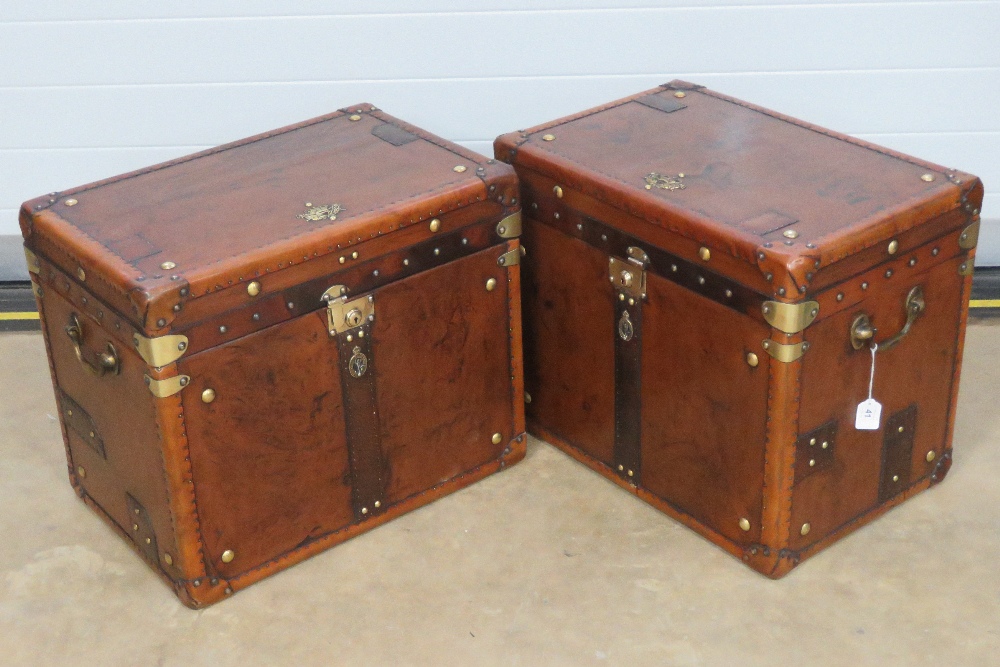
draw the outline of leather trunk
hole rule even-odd
[[[519,309],[520,213],[514,170],[363,105],[109,180],[28,201],[21,210],[21,224],[61,416],[71,483],[81,497],[126,538],[189,607],[207,605],[296,562],[512,464],[525,455]]]
[[[678,80],[659,88],[496,140],[496,156],[517,168],[526,214],[523,242],[529,251],[524,274],[525,364],[528,428],[770,577],[780,577],[804,559],[945,476],[952,461],[952,429],[983,188],[976,177],[874,146]],[[856,429],[856,408],[867,398],[874,357],[873,397],[883,408],[876,430]]]

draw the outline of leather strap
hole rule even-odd
[[[912,464],[912,451],[917,419],[917,405],[914,404],[889,416],[885,423],[879,491],[879,502],[885,502],[909,487]]]
[[[634,485],[639,485],[641,478],[641,397],[642,361],[641,357],[642,299],[637,299],[630,305],[628,296],[619,293],[616,299],[614,334],[615,338],[615,414],[614,469],[617,474]]]

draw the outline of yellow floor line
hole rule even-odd
[[[9,320],[36,320],[40,318],[37,312],[0,312],[0,321]]]
[[[1000,299],[974,299],[970,301],[970,308],[1000,308]]]

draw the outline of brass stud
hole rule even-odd
[[[78,203],[78,199],[71,198],[66,200],[64,202],[66,206],[74,206]]]
[[[205,403],[210,403],[214,401],[216,397],[216,393],[214,389],[210,388],[206,388],[201,395],[201,400]]]
[[[85,469],[82,465],[77,467],[77,472],[78,476],[85,479],[87,474]]]
[[[463,165],[458,165],[453,168],[454,172],[458,173],[462,173],[466,171],[467,167]]]
[[[135,522],[132,526],[133,531],[138,531],[139,529],[139,525],[136,523]]]
[[[793,239],[798,238],[799,234],[796,230],[792,229],[788,229],[783,232],[783,236],[789,239]]]
[[[375,508],[380,508],[381,506],[381,502],[377,500],[374,503]]]
[[[630,470],[627,471],[627,475],[630,477],[633,477],[634,475],[634,471],[630,469]]]
[[[163,557],[164,562],[168,565],[173,565],[173,559],[170,553],[165,553],[164,552]]]
[[[367,515],[368,511],[367,507],[363,507],[361,510],[361,512],[363,515]]]
[[[558,198],[562,198],[563,196],[563,189],[558,185],[557,185],[553,187],[553,191],[556,197]]]
[[[81,267],[79,267],[77,271],[77,276],[80,281],[85,281],[86,279],[86,274],[85,270]]]
[[[811,438],[808,445],[813,446],[816,444],[817,441],[816,438]]]
[[[888,245],[887,250],[888,254],[893,255],[898,251],[899,244],[897,240],[892,240]]]
[[[221,554],[221,559],[223,563],[229,563],[233,561],[235,557],[234,551],[230,550],[226,550]]]
[[[751,528],[751,524],[747,518],[741,518],[739,521],[739,526],[744,532],[748,532]]]
[[[496,278],[489,278],[486,282],[486,291],[493,291],[497,284]]]
[[[904,425],[903,427],[902,425],[897,428],[897,432],[901,433],[904,432]]]
[[[526,404],[530,404],[532,400],[531,394],[526,391],[524,393],[524,401]]]
[[[936,179],[934,175],[929,173],[925,173],[920,177],[922,181],[928,182],[932,182]]]
[[[706,247],[701,247],[699,250],[699,257],[704,261],[709,261],[711,257],[711,251]]]
[[[352,259],[358,259],[359,255],[358,251],[354,251],[351,255]]]
[[[151,538],[147,537],[146,539],[145,537],[145,542],[147,545],[151,544]]]
[[[677,98],[682,98],[686,97],[686,93],[682,91],[678,91],[674,92],[674,97]]]
[[[862,290],[867,290],[869,286],[869,284],[866,280],[865,282],[862,282],[861,287]]]
[[[167,261],[160,264],[160,268],[163,270],[170,270],[176,268],[176,263],[169,261]]]
[[[74,413],[73,412],[72,410],[67,410],[66,414],[68,415],[66,416],[72,417]]]
[[[361,116],[357,114],[356,114],[349,116],[349,120],[352,121],[357,121],[361,120]]]
[[[620,464],[619,466],[618,464],[618,471],[624,471],[624,466]]]
[[[839,302],[843,301],[844,297],[844,293],[841,292],[836,295],[836,300]]]
[[[936,453],[932,450],[931,450],[927,452],[926,457],[925,457],[927,462],[932,462],[934,461],[936,457]]]
[[[806,522],[807,523],[803,523],[800,529],[800,534],[803,536],[807,535],[810,531],[811,527],[810,523]]]
[[[893,271],[890,269],[885,272],[885,276],[886,278],[890,278],[893,274]]]
[[[899,481],[899,477],[898,475],[894,475],[892,479],[893,482],[897,482]]]
[[[821,447],[822,449],[826,449],[829,447],[829,443],[828,441],[824,441],[823,443],[822,441]]]
[[[757,367],[759,363],[759,359],[757,355],[753,352],[748,352],[746,356],[746,363],[751,367]]]
[[[555,140],[555,136],[551,134],[546,134],[542,136],[543,141],[545,141],[549,142]]]
[[[429,228],[431,232],[437,232],[440,228],[441,224],[440,220],[435,218],[431,220],[429,224]]]
[[[247,294],[253,297],[259,295],[261,288],[259,281],[251,281],[247,286]]]
[[[339,263],[342,264],[343,264],[346,262],[346,258],[343,256],[342,255],[339,259]]]
[[[502,440],[502,434],[498,432],[493,434],[492,439],[492,443],[495,444],[500,444]]]
[[[816,463],[817,462],[813,459],[810,459],[809,461],[809,465],[810,467],[814,467]]]

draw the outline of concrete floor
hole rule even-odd
[[[533,439],[524,463],[329,551],[198,613],[185,608],[130,550],[70,490],[41,337],[37,334],[0,335],[0,664],[149,665],[574,665],[595,664],[763,666],[1000,665],[1000,413],[997,409],[1000,326],[970,326],[955,441],[956,461],[947,480],[807,562],[782,581],[767,581],[715,547],[542,442]]]

